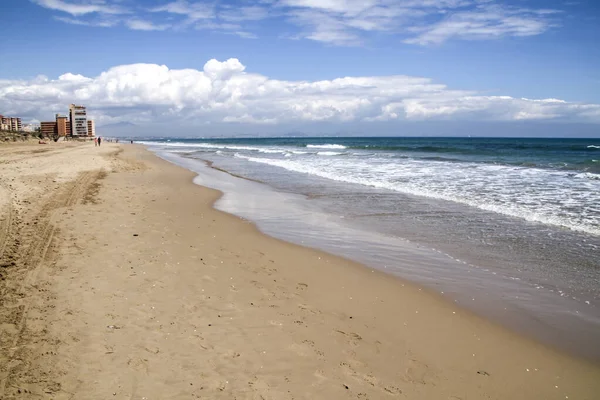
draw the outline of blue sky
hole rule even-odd
[[[182,126],[220,126],[235,124],[252,127],[269,126],[268,131],[313,124],[368,126],[380,122],[427,121],[500,122],[523,121],[552,122],[564,127],[566,123],[599,124],[600,120],[600,7],[595,1],[393,0],[262,0],[254,1],[138,0],[3,0],[3,22],[0,26],[0,45],[11,52],[0,66],[0,114],[18,114],[29,120],[48,120],[72,101],[86,104],[100,125],[130,121],[138,125],[155,125],[167,117],[177,117]]]

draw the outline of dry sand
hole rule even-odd
[[[347,399],[598,399],[600,395],[600,368],[515,335],[410,284],[346,260],[263,236],[252,224],[211,208],[220,193],[192,184],[193,174],[160,159],[138,146],[108,144],[96,149],[92,144],[54,143],[47,145],[8,145],[0,147],[0,384],[0,399]]]

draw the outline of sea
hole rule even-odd
[[[280,138],[196,139],[170,138],[138,140],[162,158],[196,172],[195,182],[224,192],[214,207],[254,222],[263,232],[272,236],[348,258],[415,283],[455,304],[458,309],[469,310],[519,333],[564,351],[600,362],[600,139],[452,138],[363,137]]]

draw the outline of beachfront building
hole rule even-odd
[[[69,122],[68,118],[66,115],[56,114],[55,118],[56,124],[56,134],[61,137],[68,136],[72,135],[71,134],[71,126]]]
[[[58,136],[60,137],[71,136],[71,125],[66,115],[56,114],[55,117],[55,121],[40,122],[41,133],[45,136]]]
[[[40,122],[40,130],[42,135],[50,137],[82,137],[95,136],[95,124],[93,120],[87,120],[86,107],[71,104],[69,108],[69,116],[60,114],[55,114],[55,121]]]
[[[22,131],[22,123],[21,118],[11,118],[11,130],[19,132]]]
[[[7,131],[14,131],[19,132],[23,130],[21,118],[17,117],[7,117],[0,115],[0,130]]]
[[[51,137],[55,135],[57,131],[57,125],[55,121],[46,121],[44,122],[40,122],[40,133],[44,136]]]
[[[88,136],[92,136],[91,137],[95,136],[95,124],[93,120],[87,120],[88,132]]]
[[[71,135],[75,137],[79,137],[88,136],[88,129],[86,107],[78,105],[72,104],[69,107],[70,120],[71,124]]]
[[[0,115],[0,130],[5,131],[9,131],[10,129],[10,118]]]

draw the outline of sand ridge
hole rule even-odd
[[[191,398],[256,399],[345,398],[368,399],[416,398],[431,399],[536,399],[592,398],[600,392],[599,367],[569,357],[515,335],[397,279],[343,259],[262,236],[252,224],[211,208],[220,193],[191,184],[194,174],[161,160],[139,146],[111,145],[98,149],[88,144],[53,148],[43,153],[0,148],[2,220],[4,246],[1,260],[17,260],[3,269],[1,317],[0,398],[107,399],[184,399]],[[70,162],[84,167],[67,169]]]

